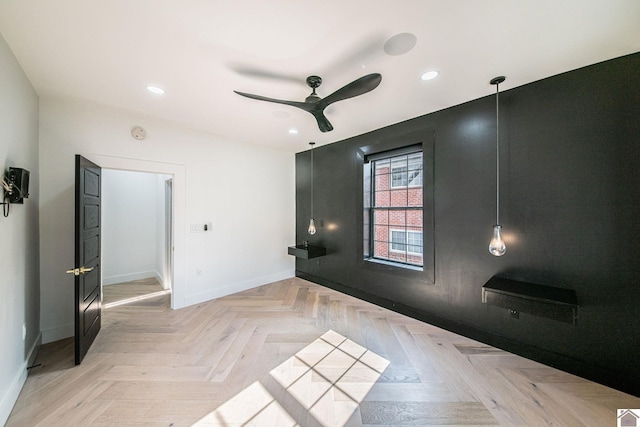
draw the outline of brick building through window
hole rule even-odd
[[[396,150],[396,151],[369,157],[365,163],[364,184],[365,230],[364,234],[365,258],[386,261],[419,267],[423,267],[423,154],[419,148]]]

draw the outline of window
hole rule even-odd
[[[413,187],[422,187],[422,157],[421,153],[417,153],[406,158],[395,158],[391,165],[391,188],[398,188],[410,186]]]
[[[397,252],[406,252],[415,255],[422,255],[423,251],[422,232],[399,230],[391,230],[390,250]]]
[[[364,228],[364,250],[366,259],[393,263],[402,266],[423,267],[423,154],[419,146],[370,156],[365,161],[364,182],[364,205],[365,209]]]

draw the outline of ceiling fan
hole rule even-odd
[[[238,94],[249,98],[293,106],[299,108],[312,114],[316,119],[321,132],[327,132],[333,130],[333,127],[324,114],[324,109],[332,103],[364,94],[373,90],[380,84],[382,77],[380,73],[373,73],[359,78],[337,90],[324,98],[317,95],[316,90],[322,83],[321,77],[317,76],[309,76],[306,80],[307,85],[312,88],[312,93],[302,102],[284,100],[276,99],[237,91],[233,91]]]

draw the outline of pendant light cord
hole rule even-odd
[[[496,85],[496,225],[500,225],[499,218],[499,206],[500,176],[500,165],[499,142],[499,81]]]
[[[310,143],[311,147],[311,219],[315,218],[314,217],[313,215],[314,209],[313,192],[314,188],[313,178],[314,170],[314,157],[313,153],[314,149],[313,147],[315,143]]]
[[[493,228],[493,237],[490,242],[489,247],[489,252],[493,255],[498,257],[504,255],[506,248],[500,232],[502,227],[500,224],[499,216],[500,202],[500,152],[499,129],[499,84],[505,81],[505,76],[498,76],[491,80],[490,83],[496,85],[496,222]]]

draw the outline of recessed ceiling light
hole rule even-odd
[[[298,134],[298,130],[296,129],[292,129],[294,128],[288,130],[289,134]]]
[[[151,86],[147,86],[147,90],[155,94],[163,94],[166,92],[161,88],[156,86],[150,85]]]
[[[434,70],[433,71],[429,71],[424,73],[421,75],[421,79],[427,81],[425,80],[430,80],[436,78],[439,74],[439,72]]]

